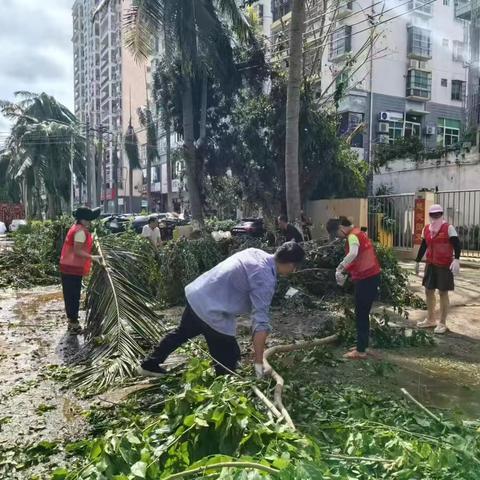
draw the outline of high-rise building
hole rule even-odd
[[[351,143],[368,162],[372,157],[373,144],[386,143],[392,144],[400,137],[418,137],[427,148],[447,147],[460,141],[465,118],[465,101],[467,82],[465,63],[465,33],[468,26],[454,15],[454,0],[415,0],[400,3],[371,0],[370,5],[355,2],[328,2],[325,12],[320,9],[320,2],[311,2],[316,8],[307,13],[304,54],[306,70],[318,84],[319,101],[333,101],[335,91],[344,90],[337,107],[341,117],[341,132],[347,134],[363,124]],[[273,23],[272,28],[273,57],[288,60],[288,29],[291,5],[290,0],[272,0]]]
[[[119,212],[127,212],[130,208],[128,199],[129,193],[129,167],[127,158],[123,148],[123,139],[131,121],[139,141],[141,160],[144,161],[146,137],[145,131],[139,124],[137,109],[146,104],[148,86],[149,66],[145,63],[137,63],[129,50],[124,47],[124,37],[122,29],[123,17],[131,6],[131,0],[76,0],[73,6],[73,33],[75,113],[81,122],[85,124],[90,136],[97,139],[91,155],[98,155],[98,145],[103,145],[101,169],[97,178],[101,178],[101,199],[105,211],[113,211],[115,196],[118,196]],[[139,212],[142,207],[142,171],[133,171],[133,210]],[[113,166],[116,144],[118,148],[118,188],[115,190]]]

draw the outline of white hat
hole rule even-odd
[[[431,206],[429,210],[429,214],[442,213],[443,213],[443,209],[441,205],[437,204],[435,204]]]

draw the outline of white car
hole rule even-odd
[[[25,226],[27,225],[27,221],[23,219],[13,219],[9,227],[10,232],[14,232],[18,230],[21,226]]]

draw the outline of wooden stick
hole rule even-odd
[[[275,474],[279,473],[279,470],[260,464],[251,462],[222,462],[220,463],[212,464],[203,466],[195,469],[188,470],[167,476],[163,480],[175,480],[183,478],[192,475],[204,472],[208,470],[217,470],[225,468],[237,468],[254,469],[266,472],[271,474]]]
[[[443,424],[442,420],[437,416],[434,414],[429,410],[422,404],[411,395],[405,388],[401,388],[401,392],[410,400],[414,403],[420,408],[428,415],[435,420],[440,423]]]

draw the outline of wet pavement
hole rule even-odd
[[[36,444],[41,441],[60,442],[64,440],[80,437],[85,425],[82,413],[86,406],[71,393],[60,389],[61,383],[56,381],[64,375],[63,366],[69,362],[70,357],[78,351],[79,346],[78,337],[65,335],[65,322],[63,312],[63,299],[58,287],[13,292],[9,290],[0,291],[0,458],[9,456],[8,450],[20,449]],[[0,478],[31,478],[24,472],[16,476]]]

